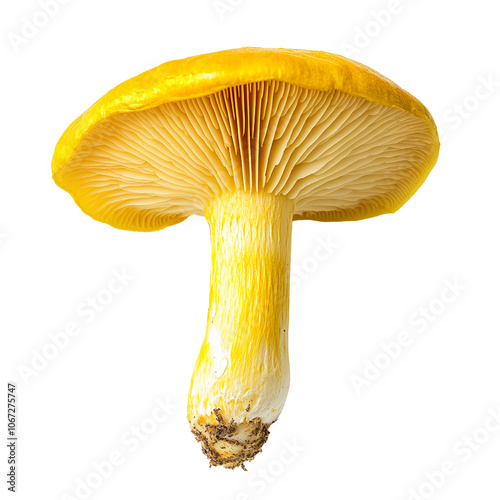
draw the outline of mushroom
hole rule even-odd
[[[437,160],[439,145],[437,130],[429,111],[416,99],[386,78],[359,63],[325,52],[279,49],[241,48],[169,62],[129,80],[109,92],[69,126],[57,144],[52,165],[55,183],[70,193],[80,208],[92,218],[118,228],[136,231],[155,231],[180,222],[193,214],[207,217],[211,232],[212,258],[207,329],[194,370],[189,393],[187,413],[191,429],[212,465],[236,468],[253,459],[268,438],[269,428],[283,409],[289,386],[288,333],[292,220],[353,221],[395,212],[418,190]]]

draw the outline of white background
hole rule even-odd
[[[42,12],[39,1],[19,0],[1,3],[1,114],[0,247],[2,379],[18,382],[18,498],[29,500],[84,498],[80,481],[93,483],[88,498],[202,498],[209,500],[311,498],[397,500],[425,498],[490,500],[500,498],[500,427],[491,416],[500,412],[498,217],[500,88],[498,6],[491,0],[464,2],[449,0],[306,1],[222,0],[219,13],[211,0],[183,1],[59,0],[58,12],[20,44],[23,27]],[[50,164],[56,142],[68,124],[114,85],[168,60],[240,46],[287,47],[343,53],[381,72],[421,100],[436,118],[443,142],[438,164],[418,193],[398,213],[355,223],[295,222],[293,240],[294,276],[303,273],[292,293],[290,325],[291,387],[286,406],[262,452],[248,466],[249,472],[211,468],[189,430],[185,409],[191,373],[204,334],[208,297],[210,250],[208,224],[198,216],[154,234],[119,231],[88,218],[51,179]],[[52,342],[51,338],[74,321],[82,331],[31,377],[19,372]],[[134,276],[93,319],[79,314],[89,297],[102,296],[114,270]],[[381,345],[395,341],[405,331],[410,342],[388,361]],[[120,453],[122,460],[105,479],[92,466]],[[328,259],[314,263],[314,254],[321,240],[339,243]],[[168,398],[176,408],[163,423],[151,419],[163,415],[156,400]],[[135,450],[129,439],[135,425],[150,432]],[[2,479],[6,470],[6,448],[1,447]],[[371,377],[358,392],[353,380]],[[453,474],[435,474],[444,464]]]

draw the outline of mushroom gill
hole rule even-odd
[[[339,91],[320,91],[272,80],[230,87],[202,97],[166,103],[144,110],[111,115],[98,123],[84,136],[66,167],[56,175],[58,182],[71,192],[82,209],[96,219],[118,227],[152,231],[180,222],[192,214],[203,215],[204,209],[215,196],[228,191],[262,192],[283,195],[295,202],[294,219],[353,220],[394,211],[416,191],[427,175],[437,149],[431,146],[431,124],[400,108],[387,106]]]

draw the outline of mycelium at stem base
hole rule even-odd
[[[188,401],[188,417],[192,430],[212,465],[222,465],[227,468],[235,468],[254,458],[267,440],[270,425],[277,419],[284,405],[289,387],[288,335],[291,235],[294,202],[283,196],[266,193],[250,193],[237,191],[224,193],[213,200],[204,210],[211,229],[212,259],[209,304],[206,335],[193,374]]]

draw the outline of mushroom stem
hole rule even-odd
[[[292,221],[294,210],[293,201],[281,195],[236,191],[220,195],[205,208],[205,215],[211,228],[212,260],[209,306],[206,335],[193,373],[188,401],[188,417],[192,430],[210,461],[210,465],[222,465],[227,468],[244,467],[243,462],[253,459],[267,439],[269,426],[277,419],[284,405],[289,386],[288,335],[291,238]]]

